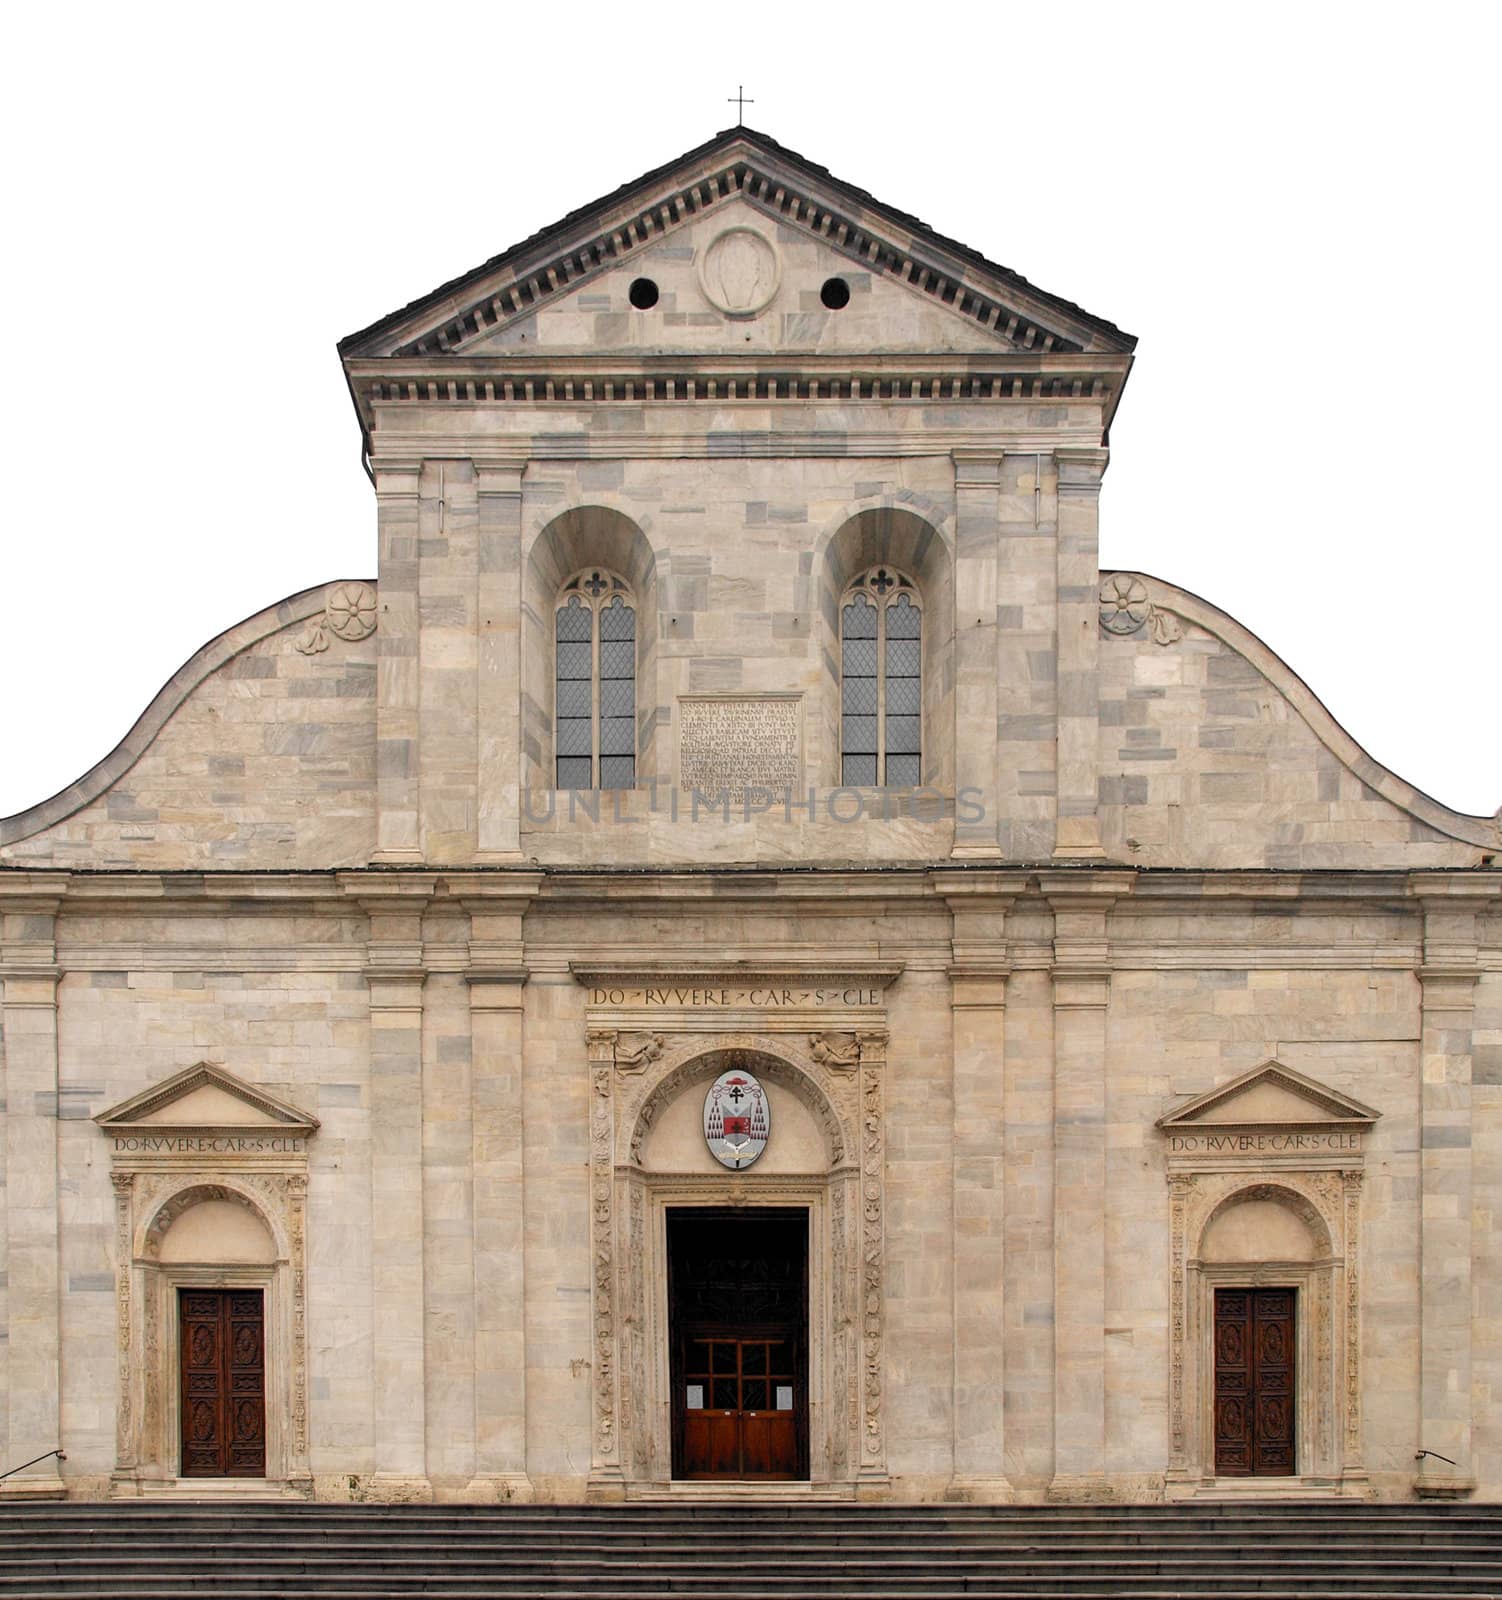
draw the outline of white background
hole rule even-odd
[[[1175,580],[1232,613],[1279,652],[1377,759],[1455,808],[1489,814],[1502,802],[1497,621],[1502,604],[1498,482],[1497,9],[1481,7],[1029,5],[520,5],[11,5],[3,24],[7,336],[0,399],[6,445],[0,556],[0,815],[40,801],[106,755],[173,670],[208,638],[286,594],[334,577],[375,575],[374,508],[334,342],[736,120],[725,98],[747,84],[746,121],[853,183],[1141,337],[1102,501],[1102,561]]]

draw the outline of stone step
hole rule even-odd
[[[988,1508],[855,1506],[495,1507],[150,1504],[135,1502],[0,1507],[0,1599],[173,1600],[199,1595],[238,1600],[621,1600],[956,1600],[960,1595],[1008,1600],[1227,1600],[1297,1596],[1320,1600],[1478,1600],[1502,1595],[1502,1506],[1324,1505],[1235,1507]]]
[[[1083,1587],[1111,1586],[1122,1596],[1166,1588],[1185,1593],[1215,1594],[1226,1585],[1285,1594],[1340,1595],[1354,1588],[1398,1595],[1420,1588],[1456,1595],[1496,1594],[1497,1570],[1493,1563],[1330,1563],[1224,1562],[1217,1567],[1200,1564],[1081,1562],[944,1562],[891,1564],[802,1561],[762,1563],[727,1560],[711,1564],[722,1592],[780,1596],[790,1589],[826,1594],[865,1593],[875,1587],[914,1594],[936,1586],[974,1593],[1010,1594],[1019,1587],[1066,1596]],[[323,1564],[266,1556],[251,1571],[208,1563],[181,1565],[167,1560],[93,1564],[56,1561],[14,1563],[0,1577],[0,1594],[40,1587],[126,1595],[174,1581],[184,1593],[215,1592],[229,1584],[269,1596],[294,1591],[317,1596],[353,1583],[451,1595],[550,1594],[555,1590],[606,1586],[638,1595],[676,1594],[706,1586],[705,1561],[668,1566],[651,1560],[627,1569],[591,1562],[464,1563],[461,1569],[395,1560]]]

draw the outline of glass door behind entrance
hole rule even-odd
[[[797,1457],[795,1351],[788,1340],[692,1339],[686,1352],[684,1438],[686,1460],[695,1464],[696,1475],[732,1477],[791,1477]]]

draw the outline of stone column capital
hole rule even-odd
[[[473,454],[471,458],[474,468],[477,494],[482,497],[499,496],[520,496],[523,488],[523,479],[528,463],[526,452],[486,452]]]
[[[1054,450],[1054,457],[1058,470],[1058,491],[1061,495],[1076,494],[1097,494],[1109,461],[1109,451],[1102,448],[1079,448],[1065,447]]]

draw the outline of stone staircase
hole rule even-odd
[[[1333,1596],[1429,1600],[1502,1596],[1502,1506],[1314,1503],[1060,1508],[755,1503],[635,1506],[418,1506],[108,1503],[0,1504],[0,1600],[95,1596],[140,1600],[210,1594],[221,1600],[357,1599],[526,1596],[528,1600],[603,1600],[663,1596],[681,1600],[948,1600],[957,1597],[1177,1600]]]

